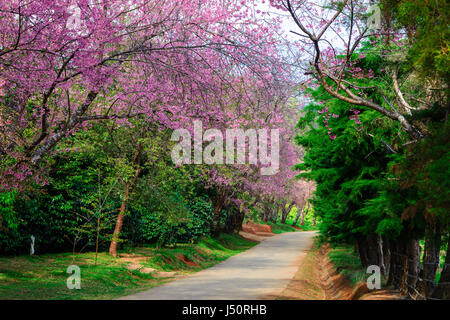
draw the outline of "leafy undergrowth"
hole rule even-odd
[[[318,230],[318,226],[316,225],[313,226],[310,221],[306,221],[305,220],[304,225],[300,225],[299,221],[294,227],[293,225],[294,219],[290,217],[286,220],[286,223],[282,223],[278,220],[277,223],[269,222],[259,222],[257,223],[270,225],[273,233],[278,234],[287,232],[306,231],[314,231]]]
[[[367,275],[365,271],[357,254],[356,255],[352,246],[341,245],[330,249],[328,255],[330,260],[334,265],[337,271],[345,277],[350,280],[352,286],[361,281],[365,281],[367,279]]]
[[[266,223],[271,227],[272,232],[275,234],[279,234],[287,232],[293,232],[300,231],[291,225],[280,223],[282,222],[277,222],[276,224],[271,222]]]
[[[31,256],[0,257],[0,300],[11,299],[111,299],[137,292],[160,285],[169,281],[174,278],[157,278],[150,274],[142,273],[138,270],[130,271],[126,268],[130,263],[130,259],[113,258],[106,253],[99,253],[97,265],[94,264],[95,258],[95,253],[90,252],[79,254],[66,253]],[[214,265],[236,254],[251,248],[256,243],[245,240],[237,235],[222,235],[218,238],[206,238],[195,244],[180,244],[170,248],[140,247],[127,250],[126,257],[132,257],[138,260],[140,265],[156,269],[160,271],[175,271],[179,274],[188,274]],[[65,284],[69,276],[66,272],[68,265],[78,265],[81,270],[81,290],[69,290]]]
[[[305,225],[299,225],[298,223],[297,227],[301,228],[302,231],[315,231],[319,230],[319,229],[318,225],[313,225],[309,222],[308,221],[303,224]]]

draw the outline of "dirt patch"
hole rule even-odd
[[[176,273],[177,272],[158,272],[152,276],[155,278],[164,278],[175,277]]]
[[[152,268],[141,268],[139,271],[141,272],[139,273],[150,274],[157,271],[156,269]]]
[[[316,267],[317,261],[317,250],[310,250],[300,261],[298,270],[293,279],[288,284],[286,288],[278,295],[271,295],[263,297],[263,299],[278,300],[321,300],[325,299],[325,295],[320,277],[319,269]]]
[[[182,254],[178,254],[180,255],[177,255],[177,258],[182,261],[186,264],[192,267],[196,267],[200,266],[196,263],[192,261],[186,257]]]
[[[150,257],[146,256],[136,255],[123,253],[119,255],[119,260],[124,262],[128,262],[135,263],[144,262],[150,259]]]
[[[329,247],[325,246],[322,246],[319,251],[320,253],[318,258],[319,260],[320,276],[325,294],[325,300],[354,300],[359,297],[355,294],[359,291],[361,294],[366,293],[363,288],[358,284],[356,288],[352,288],[350,281],[341,274],[337,272],[333,264],[329,259],[328,255]]]
[[[129,271],[131,271],[138,270],[142,268],[142,265],[141,265],[137,263],[132,263],[130,264],[126,267]]]
[[[242,231],[240,231],[239,234],[241,237],[248,241],[257,242],[261,242],[268,238],[267,236],[261,235],[257,235],[255,234]]]
[[[328,254],[329,250],[329,246],[323,246],[320,250],[320,261],[321,275],[324,291],[325,291],[326,299],[331,300],[360,300],[363,296],[365,300],[393,300],[402,299],[398,292],[386,289],[382,290],[368,290],[366,282],[359,282],[353,286],[352,286],[350,281],[337,271],[333,264],[329,259]]]
[[[368,293],[363,295],[358,299],[360,300],[404,300],[404,298],[400,296],[399,292],[391,290],[376,290],[378,291]]]
[[[267,296],[262,299],[281,300],[378,300],[395,300],[402,299],[398,292],[386,289],[380,290],[369,290],[365,282],[360,282],[353,286],[350,281],[341,274],[337,272],[334,266],[328,257],[329,248],[325,246],[319,248],[313,247],[301,261],[297,273],[284,290],[280,294]]]
[[[155,278],[166,278],[175,277],[177,273],[175,272],[165,272],[159,271],[153,268],[144,267],[138,263],[132,263],[127,266],[128,271],[133,271],[137,270],[141,273],[146,274],[151,274]]]
[[[322,281],[320,277],[320,269],[317,267],[319,250],[312,247],[308,252],[300,257],[298,270],[294,277],[280,294],[267,296],[263,297],[263,299],[278,300],[325,300],[325,293],[322,286]]]
[[[260,236],[266,236],[264,237],[272,236],[274,235],[269,225],[260,224],[249,221],[249,222],[242,225],[242,232]]]

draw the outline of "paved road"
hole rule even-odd
[[[124,300],[214,300],[220,299],[225,300],[256,300],[266,295],[280,293],[294,276],[298,268],[300,261],[312,244],[312,239],[315,234],[314,232],[292,232],[270,237],[251,249],[232,257],[212,267],[183,278],[143,292],[120,298]]]

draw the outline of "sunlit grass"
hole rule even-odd
[[[137,270],[131,271],[126,268],[131,262],[122,259],[114,258],[105,253],[99,253],[97,262],[95,266],[95,253],[90,252],[79,254],[63,253],[32,256],[0,257],[0,299],[111,299],[137,292],[160,285],[171,280],[173,278],[156,278],[150,274],[141,273]],[[236,235],[223,235],[217,239],[209,238],[203,239],[197,244],[183,244],[168,248],[156,248],[151,246],[125,249],[124,252],[144,260],[138,263],[144,267],[153,268],[159,271],[175,271],[179,274],[188,274],[209,267],[251,247],[257,243],[247,241]],[[68,265],[76,265],[80,267],[81,273],[81,290],[69,290],[65,284],[69,276],[66,272]],[[188,264],[182,261],[181,256],[193,263]]]
[[[350,280],[352,286],[357,283],[361,281],[365,281],[367,277],[366,273],[357,254],[354,251],[353,246],[347,246],[344,245],[331,248],[328,254],[330,260],[333,264],[337,271],[345,277]]]

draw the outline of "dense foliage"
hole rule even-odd
[[[449,219],[450,173],[449,166],[450,146],[449,127],[445,112],[438,112],[445,107],[437,101],[432,111],[414,111],[410,119],[427,119],[427,136],[416,143],[411,143],[408,135],[401,131],[399,124],[366,107],[356,107],[332,96],[320,86],[309,91],[313,101],[304,108],[304,114],[297,125],[304,133],[296,137],[297,143],[305,148],[304,162],[296,166],[304,172],[299,175],[313,180],[318,184],[312,202],[317,213],[322,219],[320,229],[322,238],[336,245],[343,243],[354,243],[364,266],[374,264],[380,266],[392,283],[400,285],[402,264],[401,259],[396,261],[394,255],[401,255],[413,260],[421,257],[420,249],[413,239],[425,239],[424,264],[420,277],[433,284],[435,272],[430,271],[428,265],[439,264],[440,249],[447,250],[446,240],[450,229]],[[373,53],[369,45],[356,54],[353,59],[356,67],[373,69],[373,78],[370,83],[365,79],[367,86],[388,85],[392,81],[383,70],[389,67],[390,61]],[[419,285],[416,279],[413,285],[409,279],[405,286],[418,286],[424,295],[431,294],[432,290],[425,291],[426,285]],[[369,98],[375,102],[384,103],[379,91],[371,91]],[[429,258],[433,249],[437,254],[437,260]],[[419,272],[418,264],[413,271],[408,269],[408,273]]]
[[[380,5],[375,13],[367,11],[367,0],[315,1],[311,0],[229,1],[182,0],[178,1],[121,0],[66,0],[44,1],[2,0],[0,10],[0,254],[38,254],[48,252],[108,251],[115,258],[124,247],[155,243],[158,247],[199,242],[202,238],[240,231],[245,220],[257,220],[272,224],[277,231],[294,230],[285,223],[310,227],[320,222],[320,238],[333,244],[353,244],[364,267],[378,264],[390,283],[412,298],[450,298],[450,200],[449,64],[449,7],[447,0],[382,0],[369,2]],[[287,37],[281,25],[289,19],[295,29]],[[185,162],[174,159],[175,150],[183,151]],[[240,135],[228,141],[228,129],[239,131]],[[232,150],[224,149],[224,142],[232,144]]]

